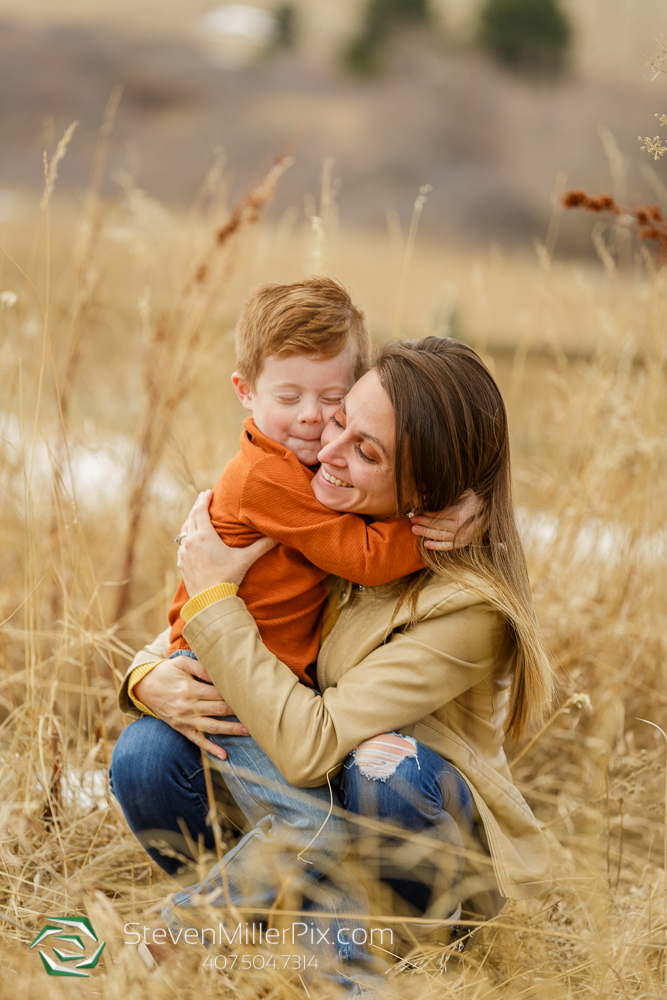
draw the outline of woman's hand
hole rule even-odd
[[[247,547],[230,547],[225,544],[212,526],[208,509],[212,494],[209,489],[198,496],[181,530],[182,539],[179,545],[177,564],[189,596],[193,597],[212,586],[222,583],[240,584],[249,568],[263,555],[278,544],[269,538],[262,538]]]
[[[133,687],[134,695],[159,718],[186,737],[202,749],[223,760],[228,756],[225,751],[206,738],[205,734],[250,735],[241,723],[221,721],[217,716],[233,715],[233,711],[210,682],[210,679],[199,662],[191,657],[181,656],[160,662]],[[203,683],[195,678],[199,678],[209,683]]]
[[[467,491],[458,503],[436,514],[425,514],[412,518],[413,533],[425,537],[425,547],[436,551],[447,551],[469,545],[478,535],[481,527],[478,519],[483,504],[474,492]],[[482,530],[486,530],[486,524],[484,524]]]

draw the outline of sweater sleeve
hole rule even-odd
[[[134,687],[163,660],[157,660],[152,662],[143,664],[134,668],[130,674],[127,683],[127,695],[139,713],[150,715],[155,718],[158,718],[151,710],[138,699],[134,693]]]
[[[328,687],[320,698],[300,683],[294,674],[262,642],[252,617],[239,597],[232,597],[208,606],[186,624],[185,636],[219,690],[224,690],[238,717],[291,784],[308,787],[324,784],[327,774],[339,765],[355,745],[379,733],[401,729],[423,719],[493,673],[498,640],[503,631],[497,614],[483,602],[449,612],[446,600],[433,616],[393,635],[390,641],[373,650],[360,664],[344,673],[335,687]]]
[[[130,685],[134,686],[141,677],[134,673],[138,668],[150,665],[153,667],[168,655],[169,643],[169,628],[156,637],[153,641],[138,652],[123,677],[118,694],[118,702],[121,712],[136,718],[145,713],[136,705],[129,692]]]
[[[324,507],[316,498],[304,474],[299,479],[290,464],[271,455],[254,466],[246,481],[242,494],[240,516],[244,523],[283,544],[299,551],[313,564],[326,572],[365,586],[379,586],[424,568],[409,520],[395,517],[367,524],[361,516],[349,513],[342,514]]]

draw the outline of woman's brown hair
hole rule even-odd
[[[387,343],[380,351],[376,367],[381,382],[392,403],[395,414],[396,447],[395,481],[397,511],[435,512],[457,503],[466,491],[474,491],[482,505],[474,520],[475,536],[472,544],[449,552],[436,552],[422,547],[423,560],[430,571],[459,581],[477,591],[506,618],[516,651],[514,672],[506,731],[514,740],[540,721],[553,696],[553,676],[533,607],[524,553],[517,528],[513,504],[507,415],[500,391],[487,367],[472,349],[450,338],[427,337],[419,341]],[[422,574],[409,582],[403,593],[415,613],[417,597],[428,575]]]

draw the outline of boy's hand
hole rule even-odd
[[[159,718],[205,751],[223,760],[228,756],[225,751],[207,739],[205,734],[249,735],[247,729],[239,722],[220,720],[219,716],[233,715],[233,711],[211,683],[200,683],[210,679],[199,662],[190,657],[180,656],[160,662],[134,686],[133,694]]]
[[[466,491],[459,503],[436,514],[424,514],[412,518],[413,534],[425,537],[425,547],[436,551],[448,551],[468,545],[476,539],[487,527],[486,521],[481,525],[478,519],[484,505],[473,491]]]

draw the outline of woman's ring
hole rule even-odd
[[[174,539],[175,544],[180,545],[181,540],[187,535],[187,532],[182,532],[176,537]]]

